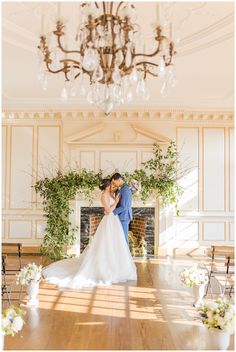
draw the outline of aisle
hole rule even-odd
[[[5,338],[5,349],[11,350],[107,350],[192,350],[209,349],[207,343],[207,332],[195,318],[196,314],[192,304],[191,290],[184,287],[179,283],[178,274],[182,267],[191,264],[192,260],[188,256],[177,259],[160,258],[146,262],[137,261],[138,277],[137,285],[124,284],[91,289],[84,289],[79,292],[71,291],[60,292],[53,286],[42,283],[39,296],[40,304],[38,308],[27,309],[27,321],[23,331],[13,338]],[[233,347],[233,340],[230,345]]]

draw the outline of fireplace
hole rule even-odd
[[[130,234],[130,246],[135,245],[135,248],[138,247],[133,253],[134,254],[141,255],[143,246],[145,245],[145,250],[149,256],[154,254],[155,238],[155,207],[133,207],[133,219],[130,224],[129,228]],[[104,214],[104,211],[102,207],[81,207],[80,212],[80,248],[82,252],[92,238],[95,233],[98,226]]]
[[[76,236],[77,240],[73,248],[74,254],[78,257],[85,247],[89,242],[89,240],[94,234],[103,214],[103,209],[99,200],[94,200],[92,207],[87,200],[78,197],[70,202],[71,213],[70,216],[71,228],[77,227]],[[134,199],[132,203],[133,205],[133,213],[134,221],[130,225],[130,231],[134,232],[142,227],[142,231],[140,231],[138,235],[145,236],[149,249],[148,254],[152,254],[156,255],[158,250],[160,225],[159,224],[159,208],[158,203],[154,200],[148,200],[144,205],[142,201]],[[91,225],[91,237],[90,235],[90,224]],[[146,231],[143,231],[144,227]]]

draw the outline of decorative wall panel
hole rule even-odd
[[[38,239],[42,239],[44,236],[44,230],[46,226],[46,222],[44,221],[38,221],[37,219],[36,224],[36,238]]]
[[[203,167],[203,189],[204,211],[225,211],[225,158],[224,135],[224,128],[204,128],[203,151],[203,158],[204,162]]]
[[[233,211],[234,211],[234,184],[235,180],[234,173],[234,129],[230,129],[229,144],[230,144],[229,153],[229,164],[230,168],[229,175],[229,192],[230,206],[230,210]]]
[[[32,209],[32,186],[33,164],[33,126],[11,126],[10,151],[10,209]]]
[[[178,222],[176,225],[176,241],[197,241],[198,239],[198,223],[194,222],[182,221],[184,222]]]
[[[231,222],[229,224],[229,239],[232,241],[234,241],[234,224],[235,223]]]
[[[80,169],[85,168],[89,170],[95,171],[95,151],[81,151],[80,156]]]
[[[6,204],[6,198],[5,200],[6,192],[5,194],[6,186],[6,159],[7,141],[7,128],[6,126],[2,126],[2,208],[5,208]]]
[[[198,210],[198,169],[198,152],[199,148],[198,141],[198,128],[177,128],[177,137],[178,149],[180,153],[180,170],[188,170],[184,176],[180,180],[180,186],[183,188],[184,192],[180,202],[180,209],[183,211]]]
[[[37,168],[39,177],[55,174],[55,170],[59,169],[60,153],[60,127],[56,126],[38,126],[38,151]]]
[[[116,168],[120,173],[122,173],[126,171],[130,172],[137,168],[137,152],[133,152],[117,151],[110,152],[106,151],[101,151],[100,154],[100,168],[106,172],[109,173],[113,172]]]
[[[32,237],[32,222],[30,221],[14,220],[16,221],[10,220],[9,223],[9,239],[19,239],[17,240],[24,239],[31,239]]]
[[[225,239],[225,223],[221,222],[205,222],[203,225],[203,239],[206,241],[224,241]]]

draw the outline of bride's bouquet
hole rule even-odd
[[[215,302],[213,301],[206,302],[204,305],[197,309],[201,318],[203,325],[204,325],[209,329],[218,329],[227,333],[232,334],[234,333],[234,320],[235,318],[234,305],[231,304],[223,301],[220,297]]]
[[[17,333],[22,329],[24,322],[23,316],[27,313],[19,308],[14,306],[9,306],[2,314],[2,332],[3,336],[6,335],[14,336]]]
[[[42,270],[42,266],[40,265],[38,266],[34,263],[29,263],[26,267],[22,268],[19,274],[16,275],[16,284],[19,284],[27,286],[32,282],[36,282],[40,280],[41,278]]]
[[[190,268],[185,268],[184,270],[179,273],[179,277],[182,283],[192,288],[192,287],[197,286],[203,285],[208,283],[208,277],[207,272],[206,270],[201,268],[197,265],[197,264]]]

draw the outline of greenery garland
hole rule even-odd
[[[69,208],[69,201],[74,199],[78,192],[87,198],[92,205],[94,191],[97,189],[102,179],[111,177],[111,175],[104,175],[101,170],[97,173],[83,169],[80,171],[72,170],[67,173],[58,171],[56,176],[51,178],[46,177],[37,181],[34,187],[36,191],[42,198],[44,214],[47,220],[43,242],[40,248],[42,254],[52,259],[61,259],[66,257],[65,250],[65,246],[75,244],[77,227],[71,228],[69,216],[73,210]],[[165,152],[159,145],[154,144],[153,149],[153,158],[142,164],[142,168],[134,171],[133,173],[124,173],[124,179],[130,186],[134,181],[141,186],[135,191],[139,190],[140,198],[144,202],[151,196],[160,199],[162,205],[175,204],[176,210],[178,215],[178,200],[182,192],[178,182],[179,177],[181,176],[178,172],[179,157],[175,142],[171,141]]]

